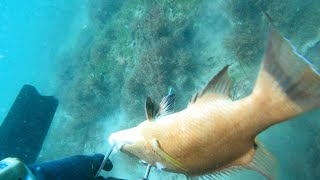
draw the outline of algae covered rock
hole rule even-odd
[[[90,15],[94,24],[99,24],[96,29],[87,51],[87,58],[79,70],[73,69],[80,76],[77,81],[79,82],[73,100],[72,111],[81,111],[73,113],[76,118],[78,114],[87,114],[80,117],[85,121],[102,117],[112,110],[119,108],[124,108],[124,111],[135,115],[140,114],[137,118],[144,116],[144,110],[143,106],[146,96],[149,95],[160,101],[163,96],[165,96],[169,87],[173,87],[177,93],[185,89],[191,89],[193,86],[192,74],[196,73],[196,65],[194,55],[194,35],[195,37],[194,16],[198,9],[199,2],[195,1],[188,1],[188,3],[176,1],[129,1],[122,5],[116,3],[111,1],[106,5],[102,3],[105,1],[94,1],[89,4],[91,4]],[[113,14],[101,15],[101,9],[107,10],[112,8],[114,5]],[[187,99],[181,98],[178,102],[178,107],[182,107],[181,102],[186,103]],[[190,96],[191,93],[182,93]],[[102,6],[97,9],[97,5]],[[82,104],[81,108],[77,105]]]

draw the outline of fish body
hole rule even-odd
[[[240,102],[233,102],[228,99],[222,99],[211,102],[195,104],[191,105],[183,111],[166,116],[158,121],[146,123],[141,132],[147,142],[151,144],[150,148],[152,148],[152,142],[155,139],[159,141],[161,148],[174,157],[178,161],[182,163],[182,168],[173,164],[164,162],[161,158],[157,158],[153,161],[155,165],[157,161],[163,163],[168,170],[191,175],[197,175],[209,173],[215,171],[223,166],[227,166],[230,162],[235,160],[242,155],[248,152],[253,148],[254,136],[252,131],[245,121],[247,117],[243,112],[249,104],[243,105],[247,99]],[[123,149],[131,149],[125,145]],[[146,157],[139,157],[142,159]],[[152,157],[158,157],[154,155]]]
[[[236,168],[244,168],[256,170],[272,180],[276,162],[273,158],[255,138],[262,131],[273,125],[287,120],[300,114],[320,107],[320,75],[307,60],[297,53],[289,41],[282,37],[279,33],[272,29],[261,67],[254,89],[250,95],[240,100],[232,100],[229,95],[233,80],[228,75],[228,65],[207,83],[206,87],[192,98],[187,108],[179,112],[167,115],[156,114],[155,106],[150,99],[147,100],[146,107],[147,120],[133,128],[114,133],[109,138],[109,143],[118,147],[121,151],[133,155],[146,162],[159,168],[170,172],[181,173],[191,177],[207,175],[218,172],[227,173]],[[169,97],[165,97],[165,102],[160,103],[160,112],[165,112],[165,108],[170,106]]]

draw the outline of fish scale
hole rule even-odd
[[[214,162],[218,160],[209,160],[212,159],[218,159],[215,157],[221,157],[221,155],[225,150],[220,147],[226,144],[224,140],[231,136],[235,136],[231,139],[238,138],[240,139],[236,141],[241,141],[241,137],[237,131],[226,131],[221,128],[222,127],[227,130],[235,123],[220,118],[221,116],[225,118],[228,117],[233,121],[237,120],[234,117],[226,116],[227,112],[226,109],[230,110],[231,108],[218,108],[228,106],[228,104],[225,105],[213,106],[204,114],[202,110],[201,116],[197,115],[197,111],[193,110],[187,110],[179,113],[174,119],[177,125],[171,124],[167,127],[155,126],[155,129],[150,129],[153,133],[161,131],[161,129],[167,129],[170,134],[174,134],[177,136],[172,136],[172,140],[168,141],[167,138],[162,138],[163,132],[153,136],[153,138],[157,138],[160,142],[163,149],[165,149],[168,154],[174,155],[192,171],[192,169],[202,169],[201,164],[212,164],[209,168],[214,169],[215,166],[216,165],[209,162]],[[176,128],[183,126],[179,124],[188,124],[189,129],[187,134],[180,133],[180,128]],[[203,159],[202,162],[198,160],[199,163],[194,163],[195,159]],[[166,119],[161,119],[162,122],[169,121]],[[219,120],[221,125],[214,120]],[[201,150],[204,146],[203,154]],[[188,141],[183,141],[184,139],[188,139]],[[179,142],[188,142],[183,144]],[[233,149],[231,147],[226,149]],[[191,159],[187,157],[194,157]],[[224,160],[227,158],[220,158]],[[236,111],[232,111],[236,114]],[[190,152],[187,155],[186,152]],[[225,125],[227,123],[230,125]],[[195,116],[196,118],[192,118]],[[204,108],[197,108],[200,109]],[[212,132],[214,133],[207,133]],[[229,104],[230,107],[230,101]]]

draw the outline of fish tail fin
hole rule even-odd
[[[281,122],[304,112],[320,107],[320,75],[310,63],[307,59],[297,53],[296,50],[292,44],[275,30],[271,28],[268,44],[263,59],[262,66],[257,79],[256,85],[253,91],[252,96],[254,99],[256,105],[265,112],[264,115],[271,119],[270,125]]]

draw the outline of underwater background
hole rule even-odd
[[[259,8],[269,14],[276,29],[297,47],[297,51],[313,63],[316,69],[320,70],[320,0],[134,0],[31,0],[27,1],[11,0],[0,0],[0,122],[5,117],[22,85],[27,83],[33,85],[44,95],[53,95],[58,98],[60,104],[38,159],[41,162],[77,154],[106,153],[109,148],[107,138],[113,132],[135,126],[145,119],[144,105],[146,96],[150,96],[159,102],[171,86],[177,95],[176,111],[182,110],[192,96],[205,85],[208,80],[227,64],[231,64],[230,74],[235,81],[231,94],[234,100],[250,94],[257,75],[268,32],[269,25]],[[320,111],[316,110],[300,116],[294,119],[272,127],[263,132],[258,138],[279,162],[279,172],[278,179],[320,179]],[[120,178],[137,179],[143,177],[146,167],[132,157],[119,152],[112,154],[111,159],[114,165],[113,171],[103,174]],[[149,179],[185,179],[185,176],[159,171],[153,168]],[[265,179],[260,174],[250,171],[242,171],[224,179]]]

